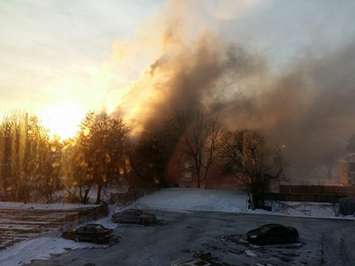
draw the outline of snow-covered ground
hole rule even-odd
[[[89,205],[79,204],[59,203],[52,203],[48,204],[42,203],[31,203],[11,202],[0,202],[0,209],[28,209],[49,210],[64,210],[75,209],[93,207],[100,206],[98,205],[92,205],[94,204]]]
[[[48,258],[52,254],[59,254],[69,249],[83,248],[90,247],[96,247],[92,245],[84,243],[77,243],[73,241],[65,240],[56,236],[61,228],[70,227],[70,223],[64,221],[71,221],[72,217],[80,213],[82,209],[92,208],[99,205],[66,204],[60,203],[49,204],[33,203],[26,204],[15,202],[0,202],[0,266],[7,265],[11,266],[20,265],[27,263],[34,259]]]
[[[172,262],[184,258],[191,258],[199,254],[204,255],[211,254],[211,256],[218,265],[246,265],[261,266],[318,265],[331,266],[338,265],[354,266],[355,255],[351,248],[355,245],[355,228],[353,222],[345,221],[336,221],[328,219],[316,219],[285,217],[278,215],[236,215],[232,213],[208,212],[177,212],[153,211],[163,221],[167,221],[161,226],[146,227],[127,225],[120,226],[115,230],[115,234],[121,237],[121,242],[106,249],[94,249],[74,250],[53,258],[48,261],[35,261],[30,266],[56,265],[81,266],[88,265],[123,266],[172,265]],[[261,247],[234,242],[238,236],[267,223],[278,223],[295,227],[300,235],[301,243],[296,245]]]
[[[248,210],[248,196],[246,192],[216,190],[171,188],[169,189],[164,189],[143,197],[127,207],[164,210],[176,212],[195,211],[213,211],[233,213],[241,213],[305,217],[332,218],[343,219],[343,217],[336,217],[336,207],[332,204],[325,203],[299,202],[272,202],[271,204],[273,211],[269,212],[264,210]],[[0,265],[9,266],[21,265],[35,259],[43,259],[47,258],[52,254],[59,254],[71,249],[96,247],[95,245],[86,243],[79,243],[72,241],[54,237],[41,237],[34,239],[19,243],[7,249],[0,251]],[[0,208],[20,208],[57,209],[83,207],[79,204],[49,204],[51,205],[39,204],[0,203]],[[110,228],[114,228],[118,225],[111,223],[111,215],[95,222]],[[121,210],[122,206],[111,206],[111,214]],[[349,219],[355,219],[353,216]]]
[[[175,211],[210,211],[233,212],[246,212],[248,204],[248,197],[246,193],[242,192],[217,190],[178,188],[171,188],[169,189],[164,189],[143,197],[139,199],[132,205],[133,207],[157,209]]]
[[[325,218],[348,219],[355,219],[355,216],[346,216],[348,217],[337,216],[337,205],[330,203],[304,202],[280,202],[276,201],[270,202],[273,211],[257,210],[252,210],[248,209],[248,195],[244,192],[201,189],[177,188],[171,188],[169,189],[164,189],[143,197],[139,199],[129,207],[178,211],[217,211],[224,212],[275,215],[302,217]]]
[[[336,205],[332,203],[309,202],[291,202],[275,201],[271,203],[273,212],[281,213],[292,216],[301,216],[324,217],[334,217],[337,215],[338,209]]]
[[[51,255],[60,254],[71,249],[86,248],[92,248],[96,246],[88,243],[81,243],[63,239],[64,238],[50,237],[40,237],[30,240],[21,242],[9,248],[0,251],[0,266],[11,266],[22,265],[30,262],[36,259],[48,259]]]

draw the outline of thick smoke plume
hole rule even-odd
[[[341,49],[321,58],[310,58],[301,60],[285,67],[281,73],[276,73],[268,69],[269,62],[262,56],[254,53],[246,47],[225,41],[219,36],[205,30],[195,33],[194,37],[184,31],[180,12],[171,18],[165,20],[161,37],[162,47],[161,53],[145,72],[141,78],[130,86],[121,106],[125,115],[139,131],[158,127],[174,112],[192,113],[194,109],[203,106],[212,112],[218,112],[222,122],[231,130],[248,128],[262,131],[274,145],[282,146],[290,169],[289,174],[297,178],[326,177],[328,173],[318,172],[322,167],[328,170],[344,153],[347,140],[355,131],[355,75],[355,43],[351,43]],[[178,8],[172,10],[182,10]]]
[[[353,74],[355,69],[355,42],[345,47],[320,59],[310,59],[295,63],[278,76],[270,76],[267,81],[260,84],[260,92],[251,97],[234,99],[225,106],[225,115],[229,114],[228,123],[240,127],[254,128],[262,130],[270,137],[273,142],[285,146],[285,154],[290,165],[295,169],[293,175],[300,177],[314,177],[318,175],[327,176],[324,172],[318,173],[314,170],[319,170],[322,166],[327,170],[334,165],[337,159],[344,155],[347,142],[350,137],[355,131],[355,107],[354,103],[355,95],[355,78]]]

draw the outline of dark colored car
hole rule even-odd
[[[248,242],[253,244],[260,245],[285,244],[289,244],[298,242],[299,236],[297,229],[293,227],[280,225],[281,224],[266,224],[256,229],[249,231],[246,236]]]
[[[64,232],[62,236],[67,239],[83,242],[91,242],[99,244],[105,244],[109,243],[112,239],[112,235],[113,231],[112,229],[105,228],[105,227],[99,224],[88,224],[81,226],[77,229]]]
[[[148,213],[142,210],[136,209],[129,209],[113,214],[112,219],[113,223],[129,224],[133,224],[148,225],[157,224],[157,219],[155,215],[150,213]]]

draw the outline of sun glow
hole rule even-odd
[[[85,111],[80,105],[64,103],[65,104],[58,104],[50,106],[42,112],[39,113],[40,119],[44,126],[49,129],[52,136],[58,136],[62,139],[66,139],[75,136],[75,135],[79,129],[80,123],[85,116]]]

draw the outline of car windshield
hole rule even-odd
[[[266,226],[262,227],[260,229],[261,234],[262,233],[267,233],[268,232],[273,228]]]

